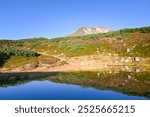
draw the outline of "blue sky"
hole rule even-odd
[[[129,27],[135,27],[150,26],[150,0],[0,0],[0,39],[18,39],[34,37],[46,37],[50,38],[64,36],[82,26],[101,26],[108,27],[114,29],[119,29]]]

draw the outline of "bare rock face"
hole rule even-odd
[[[82,27],[80,28],[74,32],[68,35],[69,36],[78,36],[91,34],[104,33],[111,31],[113,31],[109,28],[101,27]]]

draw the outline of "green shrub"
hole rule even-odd
[[[68,49],[70,51],[77,51],[82,49],[86,46],[84,44],[80,43],[60,43],[58,46],[59,49]]]
[[[38,56],[38,53],[30,50],[23,50],[15,48],[0,48],[0,53],[4,55],[10,56],[11,55],[25,56]]]

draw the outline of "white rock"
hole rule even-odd
[[[108,53],[109,56],[111,56],[111,53]]]
[[[129,75],[127,75],[129,80],[130,79],[132,78],[131,75],[127,74]]]
[[[114,54],[115,57],[118,57],[118,54]]]
[[[115,64],[118,64],[118,61],[115,61]]]
[[[125,68],[121,68],[121,71],[125,71]]]
[[[114,71],[114,73],[119,73],[119,71]]]
[[[97,77],[101,76],[100,75],[100,73],[97,73]]]
[[[132,72],[132,69],[129,69],[128,72]]]
[[[139,57],[135,57],[134,59],[136,62],[140,62],[140,58]]]
[[[128,47],[126,51],[128,53],[131,51]]]
[[[126,46],[126,44],[123,44],[123,46]]]
[[[127,62],[126,63],[130,61],[127,59],[123,62]]]
[[[136,68],[135,71],[136,72],[138,73],[142,71],[140,70],[142,69]]]
[[[121,62],[124,62],[125,60],[125,58],[121,58]]]
[[[127,66],[125,66],[125,70],[127,70],[128,72],[129,68],[128,66]]]
[[[122,86],[125,86],[125,83],[122,83]]]

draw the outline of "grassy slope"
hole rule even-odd
[[[30,43],[27,44],[27,48],[33,49],[33,50],[45,53],[52,55],[55,54],[59,54],[63,53],[67,56],[77,56],[86,55],[97,54],[97,48],[100,54],[115,53],[120,55],[121,56],[133,56],[146,57],[150,57],[150,44],[149,46],[150,40],[150,31],[144,32],[136,30],[131,32],[124,31],[124,33],[121,29],[120,31],[116,31],[102,34],[96,34],[83,36],[75,37],[65,37],[52,39],[48,41]],[[126,51],[128,47],[131,51],[131,52],[127,54]]]
[[[37,63],[37,57],[29,57],[17,56],[13,56],[8,60],[7,60],[3,67],[8,68],[14,68],[26,65],[27,64],[32,64]]]
[[[0,47],[6,46],[11,47],[15,47],[21,49],[28,49],[42,53],[44,53],[50,55],[55,55],[63,53],[67,56],[79,56],[83,55],[102,54],[106,54],[110,53],[114,54],[118,54],[121,56],[134,56],[150,58],[150,54],[150,27],[143,27],[145,28],[128,29],[124,29],[117,31],[105,33],[88,35],[84,36],[72,37],[65,37],[57,38],[49,40],[45,38],[36,38],[26,39],[14,41],[0,41]],[[35,61],[39,58],[35,57],[23,57],[13,56],[5,63],[4,67],[14,66],[18,66]],[[128,48],[132,51],[129,53],[125,53]],[[99,53],[96,53],[98,49]],[[12,65],[15,63],[17,65]]]

